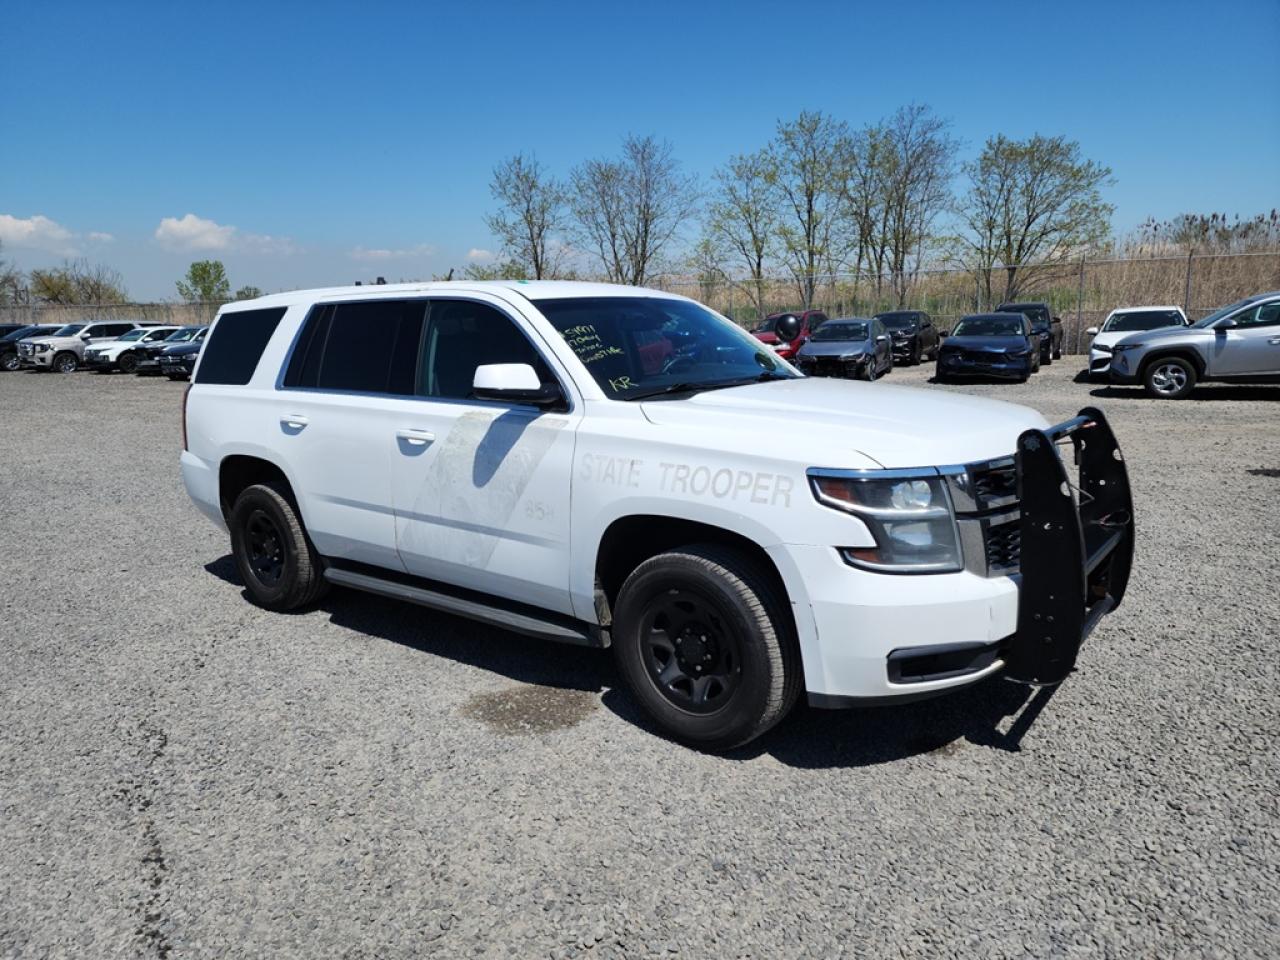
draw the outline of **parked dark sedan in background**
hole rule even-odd
[[[830,376],[874,380],[884,373],[891,371],[894,363],[890,338],[884,326],[878,320],[859,318],[829,319],[818,328],[800,348],[794,362],[804,373],[815,376]]]
[[[30,337],[49,336],[62,326],[61,325],[25,325],[11,330],[0,337],[0,369],[11,372],[19,369],[20,363],[17,348],[18,341]]]
[[[892,339],[892,350],[894,362],[906,365],[918,364],[924,359],[936,359],[939,342],[938,332],[929,314],[918,310],[902,310],[877,314],[874,318],[882,323]]]
[[[181,380],[188,379],[193,371],[204,342],[204,334],[191,341],[170,346],[161,351],[157,358],[160,371],[171,380]]]
[[[208,330],[206,325],[180,327],[164,340],[140,344],[137,349],[138,361],[135,370],[140,375],[150,375],[162,373],[159,361],[160,354],[166,349],[178,344],[202,341]]]
[[[1049,304],[1042,302],[1001,303],[995,310],[1000,313],[1013,312],[1023,313],[1030,319],[1033,333],[1040,338],[1040,362],[1046,365],[1051,364],[1053,360],[1061,358],[1064,333],[1060,318],[1053,316]]]
[[[966,376],[996,377],[1024,382],[1041,366],[1040,339],[1032,330],[1031,321],[1024,313],[997,313],[969,315],[960,321],[939,349],[936,372],[937,381],[944,382],[955,377]]]

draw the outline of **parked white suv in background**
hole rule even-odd
[[[138,358],[136,351],[139,345],[163,340],[180,328],[174,325],[140,327],[129,331],[115,340],[96,343],[86,349],[82,361],[84,366],[102,372],[108,372],[116,369],[129,374],[136,370]]]
[[[52,370],[62,373],[72,373],[80,367],[86,348],[91,344],[113,340],[140,326],[138,323],[122,321],[103,321],[67,324],[51,335],[25,339],[18,344],[19,366],[41,370]]]
[[[1055,427],[1026,407],[951,393],[806,377],[732,322],[685,298],[630,287],[568,282],[456,282],[292,292],[224,306],[215,320],[184,402],[183,479],[198,508],[226,530],[249,598],[270,609],[288,610],[314,602],[333,583],[460,614],[533,636],[612,649],[624,684],[666,733],[703,748],[723,749],[754,738],[782,718],[803,688],[816,706],[832,707],[925,697],[998,674],[1035,684],[1057,684],[1071,671],[1084,636],[1124,597],[1133,548],[1132,509],[1123,459],[1102,413],[1091,409]],[[1074,446],[1080,474],[1069,478],[1059,445]]]
[[[1173,306],[1144,306],[1121,308],[1112,311],[1101,326],[1087,328],[1085,333],[1092,337],[1089,354],[1089,376],[1104,380],[1108,378],[1114,344],[1131,333],[1169,327],[1187,326],[1188,321],[1181,307]]]

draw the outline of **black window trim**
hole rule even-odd
[[[414,394],[398,394],[381,391],[344,390],[318,387],[286,386],[284,380],[301,337],[313,314],[328,307],[384,301],[425,301],[427,305],[419,347],[419,369],[422,349],[430,323],[430,305],[432,301],[462,300],[491,307],[507,318],[524,337],[555,379],[566,404],[566,410],[556,412],[563,414],[573,413],[576,408],[576,393],[565,388],[566,374],[559,369],[559,361],[549,349],[545,349],[534,340],[522,319],[512,315],[515,309],[504,302],[497,303],[466,292],[441,292],[410,295],[353,297],[312,301],[306,307],[306,313],[295,331],[277,374],[275,385],[276,391],[321,394],[335,396],[357,396],[413,402],[443,403],[455,405],[480,406],[508,409],[514,408],[548,412],[533,404],[520,404],[471,398],[430,397],[416,393],[418,385],[415,379]]]

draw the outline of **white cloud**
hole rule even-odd
[[[89,240],[95,242],[107,243],[114,242],[115,238],[112,234],[106,232],[92,231],[87,235]]]
[[[474,262],[486,262],[494,259],[494,254],[489,250],[481,248],[471,248],[467,254],[467,260]]]
[[[76,256],[79,252],[74,243],[75,234],[60,224],[42,215],[37,215],[24,219],[0,213],[0,242],[7,246],[40,250],[66,256]]]
[[[235,226],[221,225],[213,221],[189,213],[181,218],[163,217],[154,234],[156,240],[169,247],[190,250],[224,250],[230,247],[236,232]]]
[[[234,226],[225,225],[189,213],[180,218],[164,217],[154,232],[155,239],[170,249],[193,251],[238,251],[254,253],[287,255],[297,252],[297,246],[292,239],[285,237],[244,233]]]
[[[367,248],[359,246],[349,251],[348,255],[351,259],[367,261],[379,261],[428,257],[435,253],[435,248],[429,244],[420,244],[413,247],[392,249],[386,248]]]

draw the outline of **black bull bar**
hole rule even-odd
[[[1017,442],[1016,465],[1020,507],[1021,577],[1017,630],[1002,652],[1008,679],[1044,686],[1061,683],[1073,670],[1079,648],[1102,618],[1120,605],[1130,576],[1134,547],[1134,520],[1130,487],[1123,457],[1110,426],[1101,411],[1090,406],[1071,419],[1046,430],[1026,430]],[[1077,483],[1072,483],[1062,454],[1069,443],[1079,475]]]

